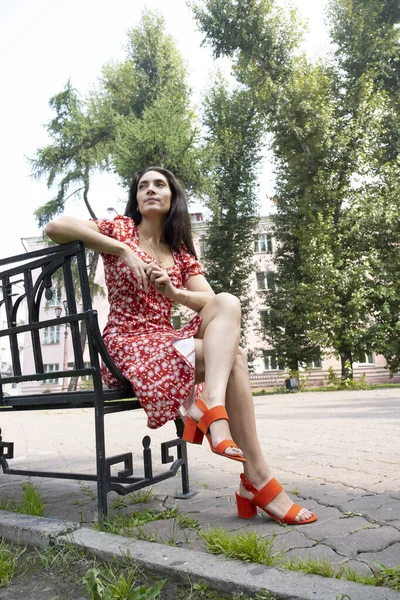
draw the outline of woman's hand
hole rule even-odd
[[[119,255],[123,261],[133,273],[136,277],[137,283],[139,289],[143,289],[147,294],[148,290],[148,285],[149,281],[146,272],[146,268],[149,266],[141,260],[129,246],[126,246]]]
[[[172,284],[168,275],[167,271],[154,263],[150,263],[145,266],[145,272],[149,282],[153,285],[155,289],[161,293],[164,296],[173,300],[176,293],[176,288]]]

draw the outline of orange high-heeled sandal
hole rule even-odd
[[[214,448],[211,437],[208,432],[211,424],[220,419],[226,419],[229,423],[229,418],[225,408],[222,406],[216,406],[210,409],[205,404],[200,398],[195,405],[204,413],[198,423],[187,415],[182,439],[188,442],[196,444],[201,444],[205,435],[209,443],[211,451],[224,457],[241,462],[247,462],[244,457],[227,454],[225,450],[230,447],[240,449],[233,440],[227,439],[223,440]]]
[[[303,508],[297,504],[293,504],[284,517],[280,519],[264,508],[280,493],[283,489],[277,480],[273,478],[260,490],[254,487],[242,472],[240,476],[244,488],[253,494],[253,498],[249,499],[242,496],[236,491],[236,497],[238,516],[244,519],[252,519],[257,513],[257,508],[261,509],[272,519],[280,524],[297,525],[302,525],[317,521],[317,516],[315,515],[307,519],[299,521],[294,520]]]

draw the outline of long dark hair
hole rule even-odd
[[[154,165],[134,174],[129,193],[129,199],[125,211],[125,216],[131,217],[138,226],[142,220],[142,216],[138,209],[137,196],[138,183],[145,173],[152,171],[157,171],[167,179],[169,187],[172,193],[171,202],[171,206],[166,218],[164,226],[164,241],[174,250],[179,251],[182,242],[191,254],[197,258],[196,252],[194,246],[192,234],[190,216],[188,210],[187,200],[185,194],[181,185],[171,171]]]

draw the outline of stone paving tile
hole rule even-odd
[[[400,533],[394,528],[384,526],[377,529],[364,529],[348,535],[344,537],[327,536],[323,542],[333,547],[338,553],[353,557],[363,552],[377,552],[382,550],[394,542],[400,542]]]
[[[372,571],[369,567],[368,565],[363,562],[358,560],[353,559],[343,563],[343,565],[342,565],[345,569],[348,568],[362,575],[372,575]]]
[[[310,548],[297,548],[289,551],[285,553],[283,559],[287,558],[294,561],[297,557],[305,560],[311,559],[312,560],[325,560],[329,561],[332,565],[339,565],[343,563],[346,559],[346,557],[338,555],[337,553],[328,546],[322,544],[318,544]]]
[[[384,565],[388,568],[399,567],[400,565],[400,543],[396,543],[379,552],[364,553],[360,553],[357,558],[361,561],[365,562],[373,568],[376,561]]]
[[[301,533],[295,530],[291,530],[286,534],[281,534],[276,536],[273,542],[273,546],[274,552],[278,553],[282,551],[287,552],[296,548],[308,548],[313,546],[317,543],[308,539]]]
[[[343,514],[337,509],[332,507],[328,507],[321,505],[316,502],[312,503],[310,500],[306,500],[303,502],[297,502],[302,505],[303,505],[307,508],[314,511],[318,518],[318,521],[314,524],[318,523],[320,525],[323,523],[330,521],[334,519],[339,519]]]
[[[326,538],[331,537],[347,536],[352,533],[367,528],[377,529],[379,526],[370,523],[361,517],[351,517],[349,518],[344,518],[334,519],[321,523],[317,522],[312,524],[312,528],[310,525],[301,525],[297,526],[301,532],[303,532],[311,539],[318,541],[324,541]]]
[[[139,539],[143,539],[154,542],[170,545],[180,545],[184,543],[189,543],[195,536],[195,532],[187,528],[182,529],[176,519],[166,519],[168,520],[163,520],[151,522],[137,528],[136,528]]]

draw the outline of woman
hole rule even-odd
[[[202,273],[194,249],[186,200],[181,187],[172,173],[159,167],[150,167],[134,175],[125,214],[112,220],[82,221],[69,217],[62,217],[46,225],[45,232],[56,244],[80,239],[87,247],[102,252],[111,311],[103,335],[111,357],[130,382],[147,415],[149,427],[158,427],[177,416],[178,409],[186,417],[184,439],[200,444],[205,433],[213,452],[243,464],[240,486],[236,496],[239,517],[252,518],[260,507],[274,520],[291,524],[306,524],[318,519],[311,511],[294,504],[272,476],[261,450],[256,431],[253,402],[248,376],[246,355],[239,345],[241,311],[238,299],[227,293],[215,295]],[[170,323],[170,315],[174,301],[199,313],[184,327],[176,332]],[[103,370],[103,376],[108,386],[114,383],[109,372]],[[193,384],[200,384],[196,396]]]

